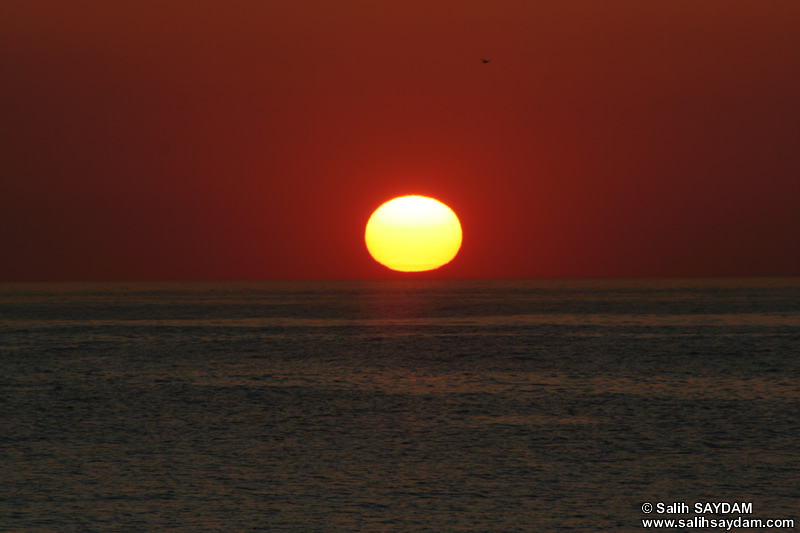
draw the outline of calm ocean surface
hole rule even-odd
[[[800,279],[607,280],[53,284],[0,284],[0,531],[266,531],[461,532],[642,531],[642,513],[643,502],[753,502],[752,519],[794,519],[800,523]]]

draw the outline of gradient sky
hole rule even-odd
[[[109,280],[465,278],[800,275],[800,1],[713,1],[375,0],[150,0],[120,1],[4,0],[0,5],[0,280]],[[405,193],[433,196],[457,211],[465,233],[461,253],[450,265],[426,274],[395,274],[371,260],[362,238],[369,215],[383,202]]]

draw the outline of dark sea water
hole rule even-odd
[[[794,519],[800,530],[800,278],[731,280],[471,281],[62,284],[0,284],[0,531],[269,531],[458,532],[643,531],[641,519],[670,517],[641,512],[643,502],[752,502],[751,519]]]

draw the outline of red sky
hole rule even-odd
[[[94,1],[6,0],[0,4],[0,280],[351,279],[426,277],[452,278],[800,275],[800,1],[688,1],[374,0],[180,0]],[[462,251],[452,264],[428,274],[395,274],[371,260],[362,234],[370,213],[388,199],[405,194],[431,195],[455,209],[465,230]]]

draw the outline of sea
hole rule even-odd
[[[769,531],[800,531],[800,278],[752,278],[744,279],[453,280],[108,283],[0,283],[0,532],[137,532],[144,531],[395,532],[716,531],[709,520],[794,520]],[[646,519],[695,520],[657,526]]]

